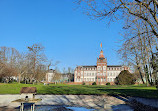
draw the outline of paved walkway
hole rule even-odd
[[[84,107],[92,109],[95,109],[99,111],[111,110],[115,111],[119,111],[124,110],[124,111],[128,110],[129,111],[133,111],[133,108],[126,104],[127,102],[135,100],[146,105],[151,105],[149,106],[157,107],[158,109],[158,99],[149,99],[132,97],[132,98],[117,97],[102,95],[103,96],[91,95],[36,95],[35,98],[40,98],[43,100],[40,102],[36,104],[39,105],[64,105],[73,106]],[[19,107],[20,104],[16,103],[11,103],[11,101],[18,99],[22,98],[21,97],[20,95],[0,95],[0,110],[8,111],[12,111],[14,107],[14,109],[16,111],[18,110],[15,108]]]

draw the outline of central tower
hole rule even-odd
[[[97,57],[97,75],[96,80],[97,78],[97,84],[104,84],[107,80],[107,59],[104,57],[102,47],[102,42],[101,45],[101,49],[100,54],[98,59]]]

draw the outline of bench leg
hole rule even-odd
[[[24,104],[22,103],[21,102],[20,111],[23,111],[24,107]]]
[[[20,111],[22,111],[22,102],[20,106]]]
[[[33,111],[35,110],[35,104],[33,104]]]
[[[31,105],[31,111],[32,111],[33,107],[32,109],[32,103]]]

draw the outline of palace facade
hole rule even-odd
[[[98,84],[105,84],[109,82],[109,83],[113,84],[115,79],[119,74],[122,70],[129,70],[129,67],[121,65],[107,65],[107,59],[104,57],[103,52],[101,49],[100,54],[98,59],[97,57],[97,64],[93,66],[79,66],[75,68],[74,75],[74,82],[76,83],[80,83],[80,84],[84,82],[87,83],[92,84],[90,83],[96,82]]]

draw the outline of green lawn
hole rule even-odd
[[[140,97],[153,98],[158,98],[158,89],[157,91],[155,87],[148,87],[141,85],[131,85],[125,86],[127,85],[121,86],[106,86],[98,85],[94,86],[90,85],[68,85],[60,84],[54,85],[52,84],[48,86],[49,85],[44,86],[43,84],[34,85],[30,84],[17,84],[19,83],[6,84],[0,83],[0,94],[19,94],[21,87],[36,87],[37,89],[37,94],[55,94],[59,95],[66,94],[73,94],[81,95],[79,94],[96,95],[102,94],[113,95],[117,95],[134,96]]]

